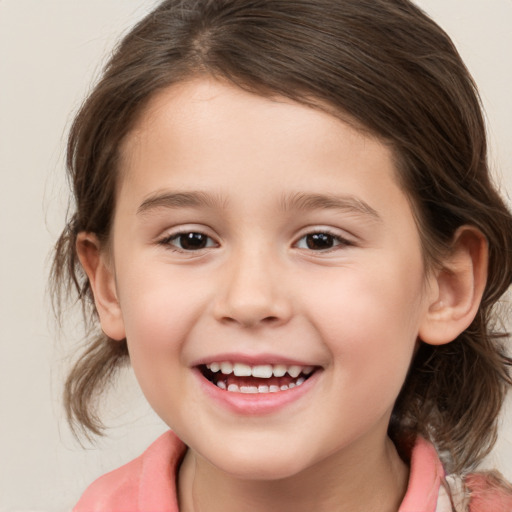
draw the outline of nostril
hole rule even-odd
[[[279,317],[274,315],[262,316],[256,314],[252,315],[246,314],[235,314],[231,315],[226,315],[221,317],[220,320],[222,323],[229,324],[237,324],[244,327],[254,327],[258,325],[267,325],[269,326],[278,324],[283,321]]]
[[[213,313],[215,318],[219,321],[225,324],[237,325],[245,327],[255,327],[259,325],[276,326],[287,322],[291,317],[291,306],[284,297],[267,296],[253,289],[253,294],[246,290],[243,295],[240,291],[237,295],[234,290],[230,290],[230,294],[222,295],[215,301],[213,308]]]

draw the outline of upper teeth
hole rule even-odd
[[[273,365],[269,364],[252,366],[242,363],[233,363],[224,361],[222,362],[213,362],[205,366],[214,373],[220,371],[226,375],[233,374],[240,377],[251,376],[260,378],[281,377],[288,373],[291,377],[296,378],[302,373],[308,375],[314,370],[314,366],[285,365],[279,364]]]

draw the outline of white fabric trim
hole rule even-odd
[[[436,512],[469,512],[469,503],[470,497],[468,491],[461,478],[456,476],[450,475],[444,481],[440,487],[437,505],[436,508]]]

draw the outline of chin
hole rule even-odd
[[[235,478],[246,480],[250,480],[269,481],[280,480],[292,477],[304,471],[308,466],[307,462],[298,459],[296,450],[292,453],[281,453],[274,450],[257,450],[257,454],[250,450],[241,450],[221,456],[209,459],[212,464],[222,471]]]

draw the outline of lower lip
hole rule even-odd
[[[317,370],[302,384],[287,390],[268,393],[249,393],[231,392],[223,390],[205,378],[197,367],[194,371],[199,381],[202,391],[209,397],[221,405],[238,414],[245,415],[260,415],[269,414],[276,412],[297,401],[312,389],[318,379],[321,371]]]

